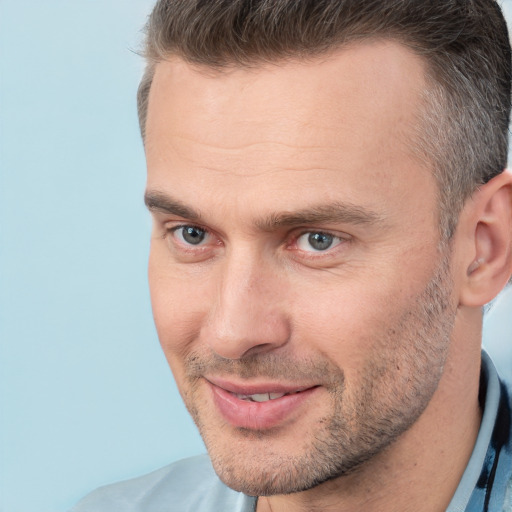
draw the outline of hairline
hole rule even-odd
[[[342,42],[339,42],[321,50],[311,50],[307,52],[291,51],[286,54],[277,54],[271,58],[256,55],[243,61],[232,58],[227,58],[222,62],[211,62],[204,60],[192,59],[178,51],[170,51],[163,54],[154,49],[141,53],[146,60],[146,67],[139,85],[137,93],[137,103],[140,129],[143,142],[145,142],[145,133],[148,103],[151,86],[155,73],[158,64],[176,58],[195,67],[196,71],[206,73],[210,72],[217,73],[222,73],[232,69],[257,69],[269,64],[278,66],[286,62],[314,61],[327,58],[337,52],[346,50],[356,46],[381,42],[391,42],[399,45],[420,58],[424,64],[425,78],[426,83],[430,83],[429,76],[435,81],[432,63],[414,47],[413,43],[408,43],[406,39],[399,34],[377,34],[370,35],[356,35]]]

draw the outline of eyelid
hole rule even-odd
[[[166,220],[162,222],[163,228],[166,233],[170,233],[174,232],[179,229],[189,227],[204,231],[208,233],[212,232],[209,229],[197,223],[193,222],[187,222],[180,219],[178,220]]]
[[[302,229],[295,235],[293,237],[288,247],[293,250],[300,252],[307,258],[316,258],[329,257],[336,253],[338,248],[351,240],[351,237],[345,233],[341,233],[334,230],[324,229],[314,229],[308,228],[306,229]],[[313,248],[309,250],[302,249],[297,245],[300,238],[306,235],[310,235],[313,234],[321,234],[333,237],[337,242],[324,250],[316,250]]]
[[[300,253],[299,257],[313,260],[316,259],[333,257],[338,254],[340,246],[343,246],[350,241],[352,237],[345,233],[334,230],[326,229],[313,229],[308,227],[295,230],[287,236],[288,240],[284,243],[286,249]],[[180,219],[165,222],[163,226],[164,232],[162,237],[167,238],[170,234],[172,237],[172,242],[178,251],[193,253],[204,252],[216,247],[224,245],[223,240],[210,229],[195,222],[187,222]],[[309,234],[323,234],[331,236],[335,241],[333,245],[323,250],[306,250],[299,248],[297,245],[299,238]],[[191,227],[205,232],[205,240],[196,245],[187,242],[176,238],[175,232],[186,227]]]
[[[204,251],[213,246],[217,246],[222,245],[222,241],[213,231],[206,227],[193,222],[185,222],[182,220],[178,220],[174,221],[169,221],[163,224],[164,232],[162,236],[164,239],[167,238],[172,237],[172,243],[181,251]],[[200,243],[196,245],[188,243],[184,240],[181,240],[176,236],[176,232],[184,228],[193,228],[205,232],[205,239]],[[170,245],[171,241],[168,242]]]
[[[182,244],[188,248],[198,248],[206,245],[211,235],[208,231],[204,229],[197,226],[189,225],[182,225],[180,226],[176,226],[171,229],[172,235]],[[187,229],[195,230],[204,234],[203,238],[196,244],[188,242],[185,238],[185,233],[183,232]]]

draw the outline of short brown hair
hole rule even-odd
[[[148,97],[156,63],[175,54],[189,62],[218,69],[230,66],[245,66],[290,58],[312,57],[324,54],[351,42],[379,39],[390,39],[403,44],[426,60],[429,88],[425,93],[425,105],[416,139],[418,152],[433,168],[439,184],[441,231],[447,239],[453,234],[462,205],[479,185],[487,182],[506,168],[510,106],[511,54],[506,23],[496,0],[158,0],[146,25],[145,55],[148,66],[138,89],[138,109],[141,132],[144,139]]]

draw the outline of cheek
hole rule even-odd
[[[401,322],[402,317],[410,307],[413,297],[400,291],[399,287],[378,286],[374,281],[370,287],[359,281],[350,283],[348,280],[320,293],[305,293],[303,302],[296,303],[297,309],[294,315],[296,339],[305,347],[314,346],[314,350],[323,354],[346,373],[347,381],[359,379],[359,375],[364,368],[384,362],[388,355],[392,354],[396,344],[404,343]]]
[[[206,312],[210,294],[207,283],[204,279],[194,277],[180,270],[179,266],[169,264],[159,252],[152,249],[149,261],[148,273],[150,292],[154,320],[160,343],[173,372],[177,366],[190,351],[192,343],[197,339],[200,328]]]

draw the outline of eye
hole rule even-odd
[[[207,237],[208,234],[206,230],[200,228],[195,226],[180,226],[172,230],[174,235],[178,240],[178,241],[186,245],[193,245],[197,246],[203,243]]]
[[[298,237],[296,243],[298,249],[309,252],[323,252],[340,244],[342,240],[338,237],[328,233],[320,232],[307,232]]]

